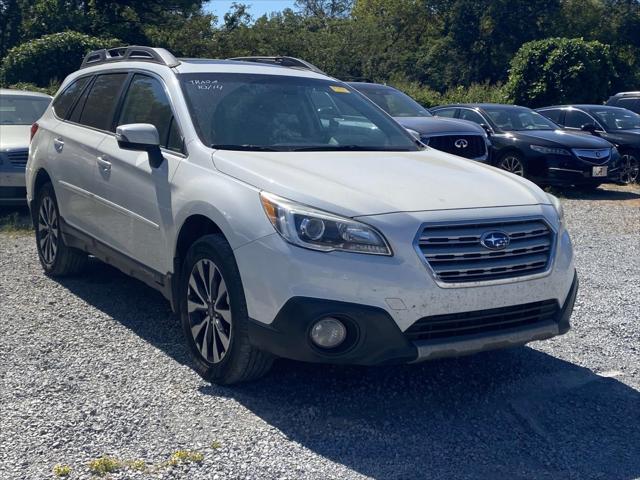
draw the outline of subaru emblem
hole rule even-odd
[[[460,138],[462,139],[457,139],[454,143],[455,147],[459,149],[462,149],[467,148],[468,145],[468,141],[465,139]]]
[[[493,250],[502,250],[506,248],[510,243],[510,239],[508,234],[504,232],[500,231],[490,231],[484,233],[481,237],[481,245],[488,249]]]

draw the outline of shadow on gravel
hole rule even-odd
[[[619,190],[599,188],[595,190],[582,190],[571,187],[562,188],[558,187],[554,187],[549,191],[552,193],[563,198],[575,200],[602,200],[611,201],[632,200],[636,200],[640,199],[640,194],[638,191],[624,190]]]
[[[372,368],[312,365],[281,360],[276,363],[272,372],[261,381],[232,387],[207,386],[192,394],[231,397],[293,441],[320,455],[375,479],[558,479],[632,479],[640,477],[640,393],[614,378],[599,376],[589,370],[530,348],[525,347],[454,359],[440,360],[421,364]],[[61,282],[65,287],[180,363],[190,365],[181,330],[160,294],[97,260],[85,275]]]

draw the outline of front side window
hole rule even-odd
[[[491,120],[500,130],[505,131],[547,130],[553,130],[557,129],[557,125],[536,112],[524,107],[486,107],[484,109]]]
[[[456,113],[456,109],[454,108],[445,108],[441,109],[438,109],[438,110],[434,112],[436,116],[450,118],[454,118]]]
[[[75,81],[64,90],[53,102],[53,109],[55,113],[59,118],[66,119],[71,109],[89,81],[91,77],[84,77]]]
[[[565,118],[565,127],[579,129],[588,124],[594,125],[594,120],[588,115],[581,111],[575,110],[567,110]]]
[[[117,124],[122,125],[136,123],[146,123],[154,125],[158,131],[161,145],[172,150],[182,151],[182,140],[170,106],[169,100],[161,83],[157,79],[141,74],[136,74],[133,78],[125,97],[120,117]]]
[[[113,118],[122,88],[127,78],[127,73],[117,73],[99,75],[94,82],[87,97],[83,108],[79,116],[79,123],[94,128],[107,131],[111,131]]]
[[[39,97],[23,95],[15,95],[12,94],[0,96],[0,125],[30,125],[40,118],[50,103],[50,99],[45,97]]]
[[[203,143],[223,149],[249,149],[278,151],[365,150],[391,150],[400,151],[419,150],[420,148],[408,133],[374,105],[343,84],[332,81],[289,76],[223,73],[180,74],[181,84],[197,130]]]
[[[402,92],[388,88],[380,89],[362,89],[362,93],[393,117],[431,117],[432,115],[423,107],[411,98]]]
[[[612,108],[602,107],[601,109],[593,110],[592,113],[597,119],[608,131],[613,130],[629,130],[640,129],[640,115],[628,110],[620,108]]]

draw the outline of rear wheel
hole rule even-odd
[[[630,153],[626,153],[621,156],[622,162],[621,169],[620,182],[624,184],[630,184],[638,181],[640,169],[639,161],[637,155]]]
[[[56,197],[51,183],[47,183],[38,190],[36,197],[34,216],[35,233],[39,260],[46,274],[52,276],[63,276],[78,273],[85,265],[87,261],[87,255],[83,252],[65,245],[61,232],[60,217]]]
[[[508,152],[500,158],[497,163],[497,167],[504,170],[519,176],[524,177],[526,171],[525,167],[524,162],[520,154],[513,152]]]
[[[273,361],[272,356],[257,349],[250,344],[248,332],[248,313],[240,277],[231,248],[221,235],[207,235],[194,243],[186,256],[181,275],[181,322],[186,340],[195,362],[198,373],[207,380],[219,384],[231,384],[258,378],[264,375],[269,369]]]

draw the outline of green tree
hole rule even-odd
[[[0,59],[2,59],[8,50],[17,44],[19,41],[21,33],[20,27],[22,20],[22,10],[18,0],[0,0]]]
[[[610,47],[597,41],[586,42],[582,39],[552,38],[527,43],[521,47],[511,62],[511,68],[506,88],[506,96],[515,103],[536,107],[547,105],[566,103],[601,103],[609,94],[614,71]]]

